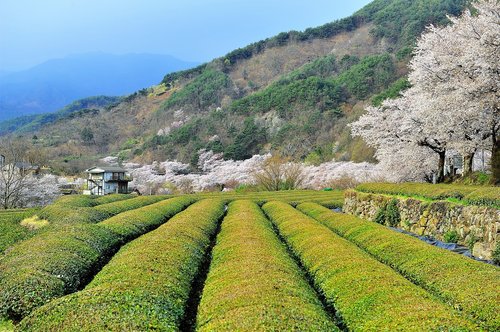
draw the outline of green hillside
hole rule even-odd
[[[245,159],[253,154],[276,150],[294,158],[317,163],[335,158],[339,160],[373,161],[373,151],[360,140],[351,138],[347,124],[357,119],[369,103],[379,103],[383,98],[395,96],[408,85],[404,78],[407,72],[406,65],[411,56],[411,46],[428,24],[446,24],[448,14],[457,15],[465,8],[468,0],[376,0],[350,17],[300,32],[294,31],[286,32],[233,51],[224,56],[192,69],[166,75],[160,85],[139,91],[102,111],[88,114],[81,112],[76,116],[50,119],[50,115],[16,128],[30,139],[35,133],[39,138],[39,148],[46,148],[51,159],[76,161],[83,156],[101,156],[113,154],[125,159],[146,162],[155,160],[176,159],[196,165],[198,149],[205,148],[224,153],[226,158]],[[82,130],[93,135],[94,141],[84,141]],[[63,144],[68,148],[63,152],[58,148]]]
[[[25,116],[5,121],[0,123],[0,134],[14,132],[20,133],[27,132],[32,132],[38,130],[42,127],[53,123],[57,121],[77,117],[82,117],[89,114],[95,115],[98,114],[101,109],[112,107],[121,101],[122,97],[98,96],[94,96],[75,101],[54,113],[49,113]]]

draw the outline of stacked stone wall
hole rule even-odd
[[[425,201],[413,198],[400,197],[378,194],[363,193],[355,191],[346,191],[343,209],[345,213],[355,215],[361,218],[373,221],[379,210],[383,208],[392,200],[396,199],[401,219],[400,223],[397,227],[416,234],[429,236],[444,242],[445,235],[455,231],[458,235],[458,244],[469,246],[472,250],[474,256],[491,260],[492,254],[500,240],[500,210],[489,207],[468,205],[467,206],[445,201]]]

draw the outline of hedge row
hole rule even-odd
[[[299,210],[316,219],[341,236],[353,242],[379,260],[393,267],[406,277],[439,297],[454,307],[459,308],[478,322],[485,328],[493,330],[500,330],[500,271],[498,267],[478,262],[437,247],[431,246],[415,238],[396,232],[376,223],[365,221],[350,215],[335,213],[316,204],[306,203],[298,206]]]
[[[96,205],[106,204],[110,203],[129,199],[136,197],[135,195],[129,194],[112,194],[110,195],[100,196],[94,199],[95,206]]]
[[[205,200],[194,204],[186,210],[178,214],[156,230],[141,237],[123,247],[84,290],[55,300],[40,308],[21,322],[20,329],[30,331],[140,331],[153,330],[170,331],[179,330],[180,322],[184,316],[193,281],[198,272],[210,243],[210,238],[215,233],[218,223],[224,212],[223,201]]]
[[[27,315],[34,309],[46,303],[52,299],[75,291],[84,284],[107,259],[111,255],[123,244],[132,238],[157,226],[192,203],[192,198],[179,198],[167,200],[118,215],[108,221],[113,227],[103,224],[75,224],[65,225],[45,231],[32,238],[22,242],[12,248],[0,261],[0,316],[18,320]],[[138,213],[148,216],[140,220],[135,219]],[[124,229],[130,229],[129,234]]]
[[[394,195],[411,196],[422,197],[434,200],[456,199],[468,204],[477,205],[484,205],[500,208],[500,187],[471,186],[467,185],[439,184],[409,183],[398,184],[388,183],[366,183],[358,186],[356,190],[367,193],[376,193]]]
[[[91,207],[97,205],[95,202],[95,196],[85,195],[65,195],[60,197],[52,203],[52,206],[57,205],[57,206],[76,207]]]
[[[140,196],[135,198],[116,201],[91,207],[78,207],[68,206],[59,202],[55,204],[47,206],[40,211],[39,217],[58,224],[79,223],[77,222],[95,223],[122,212],[134,209],[154,203],[166,199],[166,196]]]
[[[321,303],[297,266],[273,231],[270,223],[256,204],[249,201],[234,201],[229,205],[228,214],[224,219],[212,256],[212,260],[198,311],[197,330],[202,331],[276,331],[295,330],[334,331],[338,330],[322,307]]]
[[[154,196],[140,196],[132,199],[119,201],[106,204],[99,205],[93,208],[93,209],[106,216],[106,218],[116,215],[125,211],[132,210],[164,200],[168,198],[167,196]]]
[[[250,200],[260,205],[261,205],[269,201],[278,200],[286,202],[294,205],[299,203],[313,201],[331,208],[338,207],[342,207],[344,198],[343,191],[324,191],[302,190],[288,190],[290,191],[256,192],[241,193],[233,192],[223,192],[203,193],[194,195],[195,197],[202,198],[218,198],[226,200],[228,202],[236,200]]]
[[[36,232],[20,225],[20,221],[31,216],[36,213],[39,209],[24,209],[20,210],[12,210],[0,211],[0,255],[8,248],[14,244],[29,237],[33,236]]]
[[[110,195],[102,196],[80,195],[65,195],[60,197],[54,201],[52,205],[67,207],[91,207],[103,204],[111,203],[117,201],[128,199],[134,197],[133,195],[117,194]]]
[[[373,259],[355,245],[340,237],[316,221],[282,202],[273,202],[264,204],[263,208],[293,251],[299,258],[329,303],[334,306],[349,330],[356,331],[384,331],[399,330],[403,331],[472,330],[476,327],[470,322],[460,318],[458,314],[425,291],[407,280],[389,267]]]

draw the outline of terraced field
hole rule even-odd
[[[500,330],[500,269],[429,245],[380,225],[331,211],[342,204],[342,192],[291,191],[275,193],[225,193],[163,197],[138,197],[120,196],[95,199],[78,196],[66,197],[42,210],[14,212],[38,216],[48,221],[48,225],[25,237],[10,241],[0,259],[0,320],[12,322],[9,328],[25,331],[280,331],[463,331]],[[19,217],[9,223],[19,227]]]

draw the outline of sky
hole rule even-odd
[[[371,1],[369,0],[212,0],[0,0],[0,71],[15,71],[25,69],[51,59],[64,57],[72,54],[101,52],[115,54],[137,53],[168,54],[187,61],[205,62],[223,55],[232,50],[285,31],[300,30],[321,25],[350,15]]]

